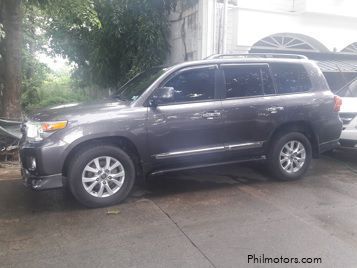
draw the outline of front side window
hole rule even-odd
[[[277,88],[277,92],[281,94],[296,93],[309,91],[312,87],[311,81],[307,72],[305,68],[302,64],[286,63],[274,63],[270,64],[274,78],[276,82]]]
[[[174,98],[169,102],[181,102],[200,101],[205,100],[214,99],[215,83],[215,70],[212,66],[212,68],[202,68],[192,69],[180,72],[164,84],[164,87],[172,87],[174,90]]]
[[[224,75],[225,75],[226,97],[227,98],[245,97],[258,96],[266,94],[275,94],[274,86],[269,72],[268,66],[240,65],[241,66],[233,65],[228,65],[223,67]]]

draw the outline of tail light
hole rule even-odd
[[[335,112],[339,112],[341,108],[342,104],[342,98],[338,96],[334,96],[334,110]]]

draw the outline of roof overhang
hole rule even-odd
[[[357,54],[347,53],[336,53],[330,52],[326,53],[316,52],[289,51],[288,51],[290,55],[291,54],[297,54],[304,55],[310,59],[316,62],[323,72],[327,73],[328,72],[357,73]],[[249,53],[287,53],[287,50],[278,50],[256,49],[251,49]]]

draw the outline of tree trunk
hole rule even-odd
[[[21,94],[21,59],[22,37],[21,25],[22,23],[21,0],[2,0],[3,4],[2,11],[2,16],[5,33],[4,48],[4,87],[1,98],[2,100],[2,108],[0,117],[11,119],[21,119],[21,104],[20,100]]]

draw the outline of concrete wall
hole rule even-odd
[[[199,1],[198,3],[191,6],[185,6],[181,4],[183,3],[178,3],[176,9],[171,13],[170,18],[171,23],[170,32],[170,39],[171,51],[170,56],[168,59],[168,63],[176,63],[188,60],[196,59],[200,57],[201,50],[202,30],[202,25],[199,20],[202,13],[203,12],[199,12]]]

